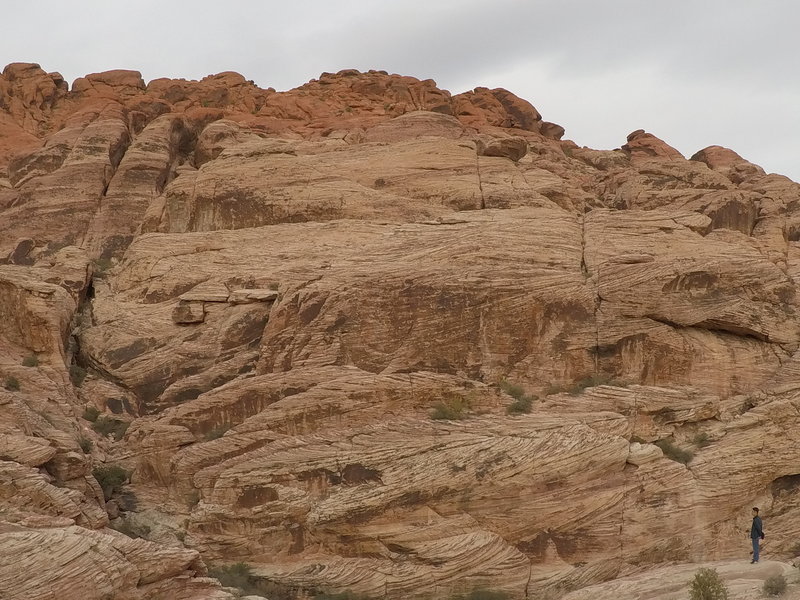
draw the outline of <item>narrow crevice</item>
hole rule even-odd
[[[721,334],[726,334],[745,339],[750,339],[763,342],[770,343],[769,336],[760,332],[744,327],[708,320],[700,321],[693,324],[681,324],[661,316],[648,314],[643,317],[676,329],[684,329],[703,330],[714,333]]]
[[[480,170],[480,157],[476,154],[476,168],[478,184],[479,189],[481,196],[481,204],[480,209],[486,209],[486,205],[484,193],[482,185],[482,182]]]
[[[586,216],[589,212],[585,212],[580,215],[581,237],[581,262],[580,267],[586,283],[594,286],[593,301],[593,317],[595,329],[595,342],[593,350],[594,364],[594,372],[596,375],[600,373],[600,349],[599,316],[602,300],[599,290],[600,286],[600,267],[598,262],[597,272],[592,283],[592,275],[589,271],[586,259]]]

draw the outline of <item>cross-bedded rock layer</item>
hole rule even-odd
[[[800,377],[797,275],[800,270],[800,186],[713,145],[688,159],[650,133],[634,131],[619,150],[578,148],[529,104],[504,90],[481,88],[455,96],[427,81],[375,71],[331,73],[289,92],[264,91],[234,72],[193,81],[161,79],[145,84],[135,71],[111,71],[67,83],[31,64],[13,64],[0,75],[0,510],[0,592],[10,598],[46,598],[67,588],[77,598],[228,598],[202,564],[248,562],[253,585],[351,592],[379,598],[440,598],[477,588],[497,588],[514,598],[556,596],[614,579],[641,586],[641,573],[665,562],[718,560],[741,554],[748,507],[763,506],[773,553],[789,556],[798,530]],[[111,481],[101,465],[123,467],[123,481]]]

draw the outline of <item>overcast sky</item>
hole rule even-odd
[[[346,68],[377,69],[434,80],[455,94],[478,86],[503,87],[532,102],[546,119],[566,127],[566,138],[593,148],[619,148],[629,132],[642,127],[665,140],[687,156],[712,143],[730,147],[752,162],[800,181],[800,52],[797,41],[800,24],[800,0],[402,0],[352,0],[212,1],[172,2],[168,0],[98,1],[6,0],[3,4],[3,30],[0,39],[0,66],[15,61],[39,62],[47,71],[59,71],[69,81],[88,73],[117,68],[139,69],[146,81],[163,76],[194,79],[225,70],[238,71],[261,86],[285,91],[325,72]]]

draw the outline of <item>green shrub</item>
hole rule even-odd
[[[547,387],[545,394],[550,395],[566,392],[573,396],[579,395],[587,388],[603,385],[607,385],[619,387],[627,387],[629,383],[615,378],[606,374],[599,374],[583,378],[571,385],[566,386],[562,385],[552,384]]]
[[[119,441],[124,435],[131,423],[125,421],[103,416],[101,416],[96,419],[92,425],[92,429],[103,436],[113,434],[115,441]]]
[[[454,393],[446,394],[444,399],[435,404],[430,416],[433,420],[460,420],[464,419],[471,406],[469,399]]]
[[[762,590],[768,596],[777,596],[781,595],[786,591],[787,583],[783,575],[774,575],[767,578],[764,582]]]
[[[123,486],[127,481],[129,477],[129,473],[125,469],[118,465],[102,465],[93,469],[93,475],[100,485],[107,500],[116,492],[120,492]]]
[[[78,440],[79,445],[82,451],[86,454],[90,453],[93,448],[93,442],[89,439],[84,436],[80,436]]]
[[[690,585],[689,592],[690,600],[727,600],[728,596],[726,586],[715,569],[711,568],[702,568],[697,571]]]
[[[709,435],[705,432],[699,432],[693,437],[693,442],[697,447],[702,448],[708,446],[711,442]]]
[[[566,390],[571,396],[576,396],[583,392],[585,389],[602,385],[607,385],[619,387],[627,387],[628,384],[609,375],[600,373],[580,380]]]
[[[87,374],[86,370],[78,365],[74,364],[69,367],[69,376],[72,383],[75,387],[81,387],[82,384]]]
[[[90,422],[96,422],[101,412],[96,407],[92,406],[87,406],[84,410],[82,417],[86,420]]]
[[[514,402],[508,406],[506,410],[507,414],[517,414],[530,413],[532,408],[533,402],[537,397],[528,395],[522,386],[503,380],[499,385],[500,389],[513,398]]]
[[[20,382],[16,377],[12,376],[7,376],[4,380],[4,386],[6,390],[13,391],[20,391]]]
[[[199,502],[201,497],[199,490],[194,489],[187,496],[186,500],[187,506],[190,510],[196,506]]]
[[[31,355],[24,358],[21,364],[26,367],[35,367],[39,365],[39,361],[37,355]]]
[[[526,392],[522,386],[508,382],[506,379],[500,382],[499,386],[502,391],[509,395],[516,400],[520,400],[526,396]]]
[[[527,396],[516,400],[509,405],[506,410],[507,414],[526,414],[531,412],[533,403],[536,397]]]
[[[682,464],[688,464],[693,458],[693,454],[691,451],[683,449],[677,446],[670,439],[666,439],[655,442],[655,445],[659,447],[667,458]]]

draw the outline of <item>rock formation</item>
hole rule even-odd
[[[160,79],[145,83],[134,70],[91,74],[69,85],[33,64],[11,64],[0,75],[0,590],[2,598],[233,598],[238,592],[208,577],[208,566],[248,563],[252,587],[270,597],[296,590],[350,592],[372,598],[442,598],[487,587],[513,598],[607,598],[623,589],[648,591],[647,574],[665,563],[723,560],[746,556],[749,506],[763,506],[771,558],[792,558],[800,528],[800,328],[796,276],[800,276],[800,186],[715,145],[687,158],[654,135],[638,130],[617,150],[592,150],[563,139],[564,129],[506,90],[480,88],[455,96],[427,81],[375,71],[329,73],[287,93],[261,89],[234,72],[194,81]],[[673,572],[678,589],[692,566]]]

